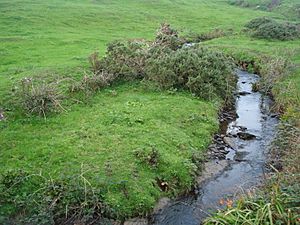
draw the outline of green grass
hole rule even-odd
[[[118,190],[112,191],[104,197],[106,203],[110,205],[121,215],[132,215],[137,212],[146,212],[152,207],[159,196],[164,195],[156,184],[156,177],[169,183],[172,193],[179,193],[189,189],[193,183],[192,177],[195,171],[195,165],[192,161],[192,155],[198,152],[200,155],[210,142],[212,133],[219,127],[216,118],[217,109],[216,105],[194,99],[188,94],[183,93],[173,94],[156,92],[144,90],[140,85],[122,85],[114,89],[108,89],[103,91],[93,99],[94,104],[86,106],[82,105],[75,105],[70,112],[66,112],[59,116],[49,118],[45,121],[38,118],[20,118],[13,122],[1,123],[0,156],[0,173],[13,169],[21,168],[30,173],[36,173],[40,171],[44,174],[50,174],[54,179],[62,174],[76,174],[83,165],[84,170],[89,170],[86,175],[93,186],[97,186],[98,178],[104,179],[109,189],[110,181],[118,182],[126,181],[128,186],[128,197]],[[158,168],[154,168],[142,162],[135,156],[134,151],[141,149],[151,149],[152,147],[158,150],[160,155]],[[109,162],[111,175],[105,174],[105,166]]]
[[[227,1],[231,4],[235,4],[243,7],[247,7],[252,8],[258,10],[271,11],[282,15],[291,20],[299,20],[300,18],[300,5],[298,0],[289,0],[277,1],[280,3],[277,5],[272,5],[272,0],[229,0]]]
[[[300,211],[294,206],[298,203],[297,190],[300,188],[293,190],[288,190],[282,191],[278,183],[275,182],[272,186],[265,190],[266,193],[260,193],[260,195],[255,194],[255,196],[251,193],[247,196],[238,200],[235,204],[235,208],[230,205],[226,210],[218,212],[213,216],[207,219],[204,223],[206,225],[225,225],[229,224],[242,225],[254,225],[271,224],[269,225],[278,224],[286,224],[295,225],[299,223],[299,218],[297,214],[297,210]],[[268,194],[271,192],[273,194]]]
[[[56,178],[62,173],[77,174],[83,164],[84,169],[89,170],[86,177],[97,186],[97,177],[102,177],[109,186],[109,181],[127,181],[129,193],[128,198],[119,190],[113,190],[104,196],[105,201],[123,215],[128,216],[148,211],[159,197],[167,194],[160,191],[157,185],[153,186],[157,177],[168,180],[175,194],[190,188],[192,181],[192,173],[194,165],[191,161],[193,151],[202,152],[210,142],[212,133],[217,130],[217,112],[219,104],[200,101],[185,93],[170,94],[166,92],[160,93],[145,89],[137,84],[127,84],[107,89],[95,95],[89,104],[68,105],[67,112],[50,116],[47,120],[21,115],[12,108],[6,121],[0,121],[0,172],[4,173],[10,169],[24,169],[32,173],[41,171]],[[285,17],[280,14],[230,6],[227,1],[181,0],[172,1],[168,0],[95,0],[91,1],[73,0],[33,1],[1,0],[0,8],[0,108],[9,106],[10,92],[15,83],[21,78],[50,71],[65,76],[77,79],[83,76],[83,69],[87,69],[87,57],[93,51],[98,49],[103,56],[107,42],[117,39],[138,38],[152,39],[160,23],[166,21],[186,33],[190,31],[202,33],[216,28],[233,29],[233,35],[208,41],[203,44],[224,49],[236,49],[268,54],[288,55],[296,64],[300,64],[300,40],[282,42],[253,39],[240,33],[244,24],[254,18],[267,15],[281,20]],[[133,152],[137,149],[149,149],[154,147],[159,151],[162,161],[156,169],[136,159]],[[291,82],[299,82],[299,72],[289,78]],[[107,164],[111,165],[112,173],[109,177],[104,170]],[[289,95],[299,95],[299,89],[295,88]],[[140,176],[137,180],[133,175],[136,170]],[[177,186],[171,184],[178,180]],[[112,90],[118,92],[115,97]]]
[[[158,1],[154,0],[146,1],[123,0],[67,1],[58,0],[54,1],[7,1],[3,0],[0,4],[0,69],[1,77],[0,90],[1,96],[8,92],[14,81],[29,74],[40,68],[54,69],[62,72],[67,68],[86,65],[88,54],[97,49],[104,54],[107,43],[115,39],[138,38],[152,39],[160,23],[165,21],[170,23],[175,27],[196,32],[203,32],[217,27],[226,29],[231,28],[237,31],[249,20],[267,13],[258,11],[254,12],[249,9],[241,9],[229,5],[222,1],[201,1],[193,0],[185,1],[181,0],[175,1],[164,0]]]

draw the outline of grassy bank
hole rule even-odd
[[[299,40],[289,41],[284,41],[266,40],[251,38],[247,36],[240,36],[233,39],[227,37],[210,41],[205,44],[222,49],[238,61],[253,64],[249,67],[250,71],[255,71],[261,75],[263,81],[261,85],[263,90],[264,82],[272,81],[269,92],[275,101],[273,110],[280,113],[280,122],[276,136],[270,147],[269,161],[267,165],[268,171],[263,185],[255,190],[244,195],[234,202],[230,200],[224,202],[226,209],[219,211],[205,221],[204,224],[209,225],[216,224],[220,225],[235,224],[251,224],[255,225],[264,224],[298,224],[300,220],[299,201],[299,178],[300,170],[298,165],[300,149],[299,147],[300,101],[300,57]],[[287,60],[289,66],[280,67],[278,62]],[[278,73],[276,78],[273,77],[277,71],[273,69],[276,68],[282,73]]]
[[[123,85],[105,90],[95,97],[90,105],[75,105],[70,112],[66,112],[58,116],[49,118],[45,121],[41,118],[19,118],[14,121],[1,121],[1,169],[1,174],[6,174],[6,171],[21,169],[31,174],[41,173],[42,176],[49,177],[55,181],[64,176],[79,176],[83,172],[86,179],[92,187],[104,190],[102,194],[104,203],[114,209],[113,215],[120,217],[145,213],[149,211],[159,196],[176,194],[188,190],[193,184],[193,178],[197,169],[195,162],[202,157],[203,151],[210,142],[212,133],[217,130],[216,105],[191,98],[188,93],[174,94],[166,92],[160,93],[142,89],[140,84]],[[0,211],[3,217],[19,209],[13,208],[11,204],[3,195]],[[29,191],[21,185],[21,189],[16,188],[15,192],[25,195],[23,201],[29,195],[38,191],[40,187],[32,187]],[[167,185],[168,192],[164,193],[160,186],[164,181]],[[4,178],[4,182],[16,182],[11,176]],[[43,196],[53,198],[51,194]],[[6,194],[7,189],[2,187]]]
[[[299,128],[285,122],[282,122],[278,127],[278,131],[271,146],[269,154],[269,161],[268,165],[269,169],[263,184],[261,187],[242,196],[238,200],[233,203],[232,201],[225,202],[226,209],[221,210],[206,220],[204,224],[207,225],[248,224],[254,225],[267,224],[287,224],[294,225],[299,224],[300,220],[299,195],[300,193],[299,181],[300,177],[299,156]]]
[[[285,73],[274,85],[272,92],[274,98],[276,102],[276,109],[283,113],[282,118],[283,119],[290,122],[298,127],[299,127],[300,105],[300,81],[299,83],[300,75],[300,40],[286,41],[267,40],[251,38],[245,35],[241,35],[233,37],[224,37],[205,42],[204,45],[221,49],[229,54],[234,56],[243,61],[256,61],[259,66],[265,66],[261,60],[267,57],[280,58],[284,58],[290,61],[291,65]]]

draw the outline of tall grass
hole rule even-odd
[[[277,224],[294,225],[298,224],[300,222],[299,207],[299,187],[290,187],[290,190],[288,191],[282,188],[280,184],[280,179],[277,179],[277,182],[273,182],[270,186],[265,189],[263,194],[255,195],[250,194],[238,200],[235,207],[228,206],[226,210],[217,212],[213,217],[207,219],[204,224],[207,225],[227,225],[231,224],[240,225],[273,225]],[[278,173],[277,176],[281,176]],[[294,191],[289,191],[292,189]]]

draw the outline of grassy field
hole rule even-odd
[[[298,0],[286,0],[282,1],[262,0],[229,0],[229,4],[236,5],[242,7],[251,8],[256,10],[269,11],[277,13],[283,15],[291,20],[298,20],[300,19],[299,2]]]
[[[79,174],[82,166],[88,181],[97,188],[103,184],[114,189],[114,183],[126,182],[128,196],[124,196],[119,188],[109,191],[104,198],[109,205],[113,206],[118,213],[125,215],[130,215],[138,212],[147,212],[161,194],[158,185],[153,185],[158,177],[164,181],[168,181],[173,193],[181,192],[189,189],[193,183],[192,174],[196,171],[190,157],[195,153],[200,153],[209,144],[211,134],[217,130],[216,107],[212,104],[194,99],[187,94],[172,94],[147,91],[138,85],[122,85],[113,89],[107,89],[93,99],[93,104],[89,106],[78,105],[72,108],[72,111],[46,120],[37,118],[21,119],[1,125],[0,155],[1,173],[18,168],[35,173],[41,171],[44,175],[51,174],[54,178],[66,174]],[[152,149],[158,152],[158,165],[149,165],[134,155],[136,151],[148,151],[150,155]]]
[[[201,154],[210,142],[212,134],[217,131],[217,112],[220,104],[199,100],[186,93],[155,92],[137,84],[124,84],[111,87],[95,95],[88,104],[76,104],[67,107],[65,112],[51,116],[46,120],[36,117],[28,117],[15,111],[11,103],[11,89],[23,77],[54,73],[61,77],[80,79],[83,75],[83,70],[88,68],[87,56],[96,49],[104,56],[107,43],[115,39],[152,38],[161,22],[169,22],[184,33],[192,32],[201,33],[217,28],[234,30],[231,35],[205,42],[204,45],[225,49],[237,49],[273,55],[287,55],[296,64],[300,64],[300,40],[288,41],[269,41],[250,38],[241,32],[244,24],[251,19],[267,15],[281,20],[285,19],[284,15],[274,12],[269,12],[233,6],[226,1],[170,0],[144,0],[140,1],[130,0],[70,0],[38,1],[0,0],[0,108],[6,109],[7,121],[0,121],[0,173],[15,169],[23,169],[31,173],[41,172],[55,178],[63,174],[79,174],[82,169],[86,171],[86,177],[96,187],[100,176],[107,187],[113,183],[126,182],[126,194],[118,188],[113,188],[104,194],[105,203],[114,208],[122,218],[148,212],[160,196],[169,194],[160,190],[156,183],[158,178],[169,183],[171,194],[177,194],[190,188],[193,182],[192,177],[195,171],[194,164],[191,160],[193,153]],[[137,158],[134,153],[141,149],[151,153],[153,148],[159,154],[159,165],[154,167]],[[288,95],[299,96],[299,69],[294,75],[287,79],[285,85],[293,84]],[[0,207],[0,216],[11,210],[8,206]]]
[[[158,1],[154,0],[148,1],[121,0],[69,1],[14,1],[0,1],[0,27],[1,31],[0,54],[1,62],[0,66],[1,78],[0,88],[1,96],[8,91],[14,81],[18,79],[41,69],[58,70],[63,72],[68,68],[81,67],[87,63],[87,57],[92,51],[97,50],[104,54],[107,43],[115,39],[138,38],[152,38],[161,22],[167,21],[177,28],[199,32],[203,32],[218,27],[226,29],[232,28],[237,32],[249,19],[267,14],[265,12],[255,11],[248,9],[240,9],[219,1],[209,1],[211,2],[193,0],[172,2],[167,0]]]

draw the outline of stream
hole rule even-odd
[[[238,79],[237,88],[236,108],[237,118],[226,124],[227,128],[221,138],[226,138],[226,142],[231,145],[226,147],[226,159],[222,160],[216,159],[207,164],[206,171],[210,171],[223,165],[220,170],[208,175],[203,175],[205,179],[199,179],[199,187],[195,194],[182,197],[169,203],[154,214],[151,219],[151,224],[156,225],[197,225],[201,224],[203,220],[213,212],[224,207],[224,204],[220,205],[220,200],[225,199],[235,200],[239,195],[257,186],[263,182],[267,148],[275,134],[276,126],[278,122],[277,116],[271,113],[272,100],[266,96],[262,96],[261,93],[252,91],[252,83],[259,81],[259,76],[242,71],[237,70]]]

